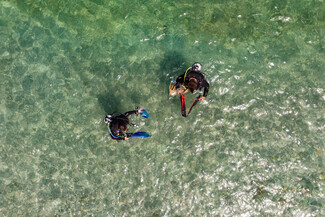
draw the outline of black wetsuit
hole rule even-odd
[[[128,118],[129,115],[133,114],[137,114],[138,112],[138,110],[133,110],[135,111],[130,111],[120,115],[113,118],[111,123],[109,125],[110,130],[113,135],[111,135],[112,139],[117,140],[123,140],[126,138],[124,137],[128,137],[133,133],[124,133],[120,132],[119,127],[120,125],[124,125],[126,126],[131,123],[130,122]]]
[[[195,78],[197,81],[197,89],[200,90],[204,87],[204,91],[203,96],[206,97],[208,93],[209,89],[209,83],[205,80],[204,75],[199,72],[195,72],[191,70],[187,71],[184,83],[184,78],[185,72],[184,74],[179,76],[176,80],[176,89],[180,88],[181,85],[184,85],[187,89],[188,87],[188,85],[190,78]]]

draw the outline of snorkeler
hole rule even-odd
[[[204,91],[203,96],[199,95],[196,100],[192,103],[191,107],[189,110],[188,115],[191,111],[194,105],[196,105],[198,101],[202,101],[205,100],[209,90],[209,83],[205,80],[204,76],[201,72],[202,65],[201,64],[196,62],[192,65],[193,66],[188,68],[184,74],[179,76],[176,80],[176,84],[174,85],[170,85],[170,95],[176,95],[177,92],[180,95],[182,116],[186,117],[186,107],[185,98],[184,94],[189,91],[188,90],[195,94],[196,90],[200,90],[204,87]]]
[[[108,115],[105,116],[104,121],[107,126],[108,129],[113,140],[126,140],[130,137],[150,137],[150,135],[149,134],[145,132],[139,131],[135,133],[127,133],[127,126],[130,124],[135,125],[131,123],[130,122],[128,118],[129,115],[136,114],[140,113],[142,117],[147,118],[149,117],[149,114],[143,108],[139,108],[139,109],[127,112],[114,117],[113,118],[112,114]]]

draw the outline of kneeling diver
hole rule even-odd
[[[149,117],[149,114],[143,108],[139,108],[139,109],[127,112],[114,117],[112,114],[106,115],[104,119],[105,124],[106,124],[109,131],[112,139],[117,140],[126,140],[130,137],[150,137],[150,135],[149,134],[145,132],[139,131],[135,133],[127,133],[127,127],[130,123],[131,124],[128,118],[129,115],[136,114],[140,113],[142,117],[147,118]]]
[[[204,92],[202,97],[200,94],[197,98],[192,104],[189,110],[188,115],[191,111],[194,105],[196,105],[198,101],[202,101],[205,100],[209,90],[209,84],[206,80],[204,76],[201,72],[202,65],[201,64],[196,62],[192,66],[187,69],[185,73],[179,76],[176,80],[176,84],[174,85],[170,85],[170,95],[175,95],[177,92],[180,96],[181,102],[181,108],[182,116],[186,117],[186,105],[184,93],[188,92],[189,89],[192,93],[193,93],[204,88]]]

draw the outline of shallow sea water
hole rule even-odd
[[[0,216],[325,216],[325,75],[325,4],[323,0],[282,1],[221,1],[128,1],[88,0],[52,1],[36,0],[32,1],[2,0],[0,4],[0,180]],[[181,117],[179,97],[168,97],[168,86],[195,61],[201,62],[211,89],[206,102],[198,104],[187,118]],[[112,141],[102,120],[106,114],[116,111],[125,112],[136,108],[141,105],[151,114],[148,120],[136,115],[130,119],[140,127],[129,127],[131,132],[142,130],[151,133],[151,138],[134,138],[121,142]],[[196,96],[187,94],[187,108]]]

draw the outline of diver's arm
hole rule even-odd
[[[208,93],[209,89],[209,84],[204,78],[201,83],[201,86],[205,88],[204,89],[203,97],[206,97]]]
[[[133,133],[126,133],[126,138],[130,138]]]
[[[130,111],[123,114],[127,117],[130,115],[139,113],[138,112],[138,110],[132,110],[134,111]]]
[[[141,113],[141,111],[144,109],[142,107],[136,110],[130,111],[125,113],[124,115],[127,117],[132,114],[136,114]]]
[[[184,80],[184,75],[185,74],[181,75],[176,79],[176,84],[175,85],[176,89],[179,89],[182,84],[183,86]]]

